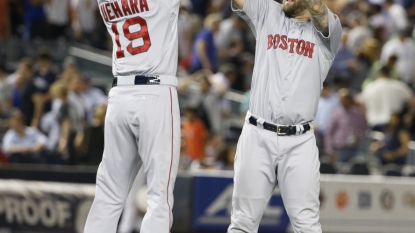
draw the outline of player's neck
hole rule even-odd
[[[295,15],[294,14],[292,18],[298,21],[303,22],[309,22],[311,19],[309,13],[307,9],[305,9],[305,10]]]

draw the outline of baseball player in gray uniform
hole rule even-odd
[[[173,190],[178,167],[180,143],[180,118],[177,94],[177,80],[176,75],[178,52],[178,43],[177,26],[180,0],[98,0],[99,10],[113,41],[113,88],[109,91],[108,104],[108,109],[105,122],[105,147],[102,161],[98,169],[95,199],[86,222],[85,233],[115,233],[120,216],[129,191],[139,169],[143,169],[148,188],[147,203],[147,212],[143,220],[141,228],[141,233],[169,233],[172,225]]]
[[[234,190],[232,203],[233,209],[228,233],[257,232],[264,210],[278,181],[283,201],[295,233],[313,233],[322,232],[319,222],[319,166],[318,151],[314,135],[310,124],[316,112],[322,85],[338,49],[342,29],[338,18],[326,6],[322,0],[285,0],[280,4],[272,0],[232,0],[234,10],[247,21],[256,38],[256,54],[249,109],[244,127],[238,143],[235,161]]]

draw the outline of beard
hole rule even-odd
[[[282,9],[286,15],[287,17],[291,18],[300,13],[306,9],[306,7],[302,1],[303,0],[292,0],[293,3],[291,4],[286,4],[287,2],[287,0],[283,0],[283,4]]]

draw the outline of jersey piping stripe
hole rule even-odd
[[[172,134],[171,143],[171,158],[169,174],[168,178],[167,191],[167,202],[169,209],[169,220],[168,233],[170,233],[171,219],[171,208],[169,202],[169,190],[171,175],[173,159],[173,155],[174,151],[173,152],[174,146],[173,148],[174,142],[174,122],[172,106],[172,95],[171,88],[169,88],[170,94],[170,99],[171,117],[171,126],[172,124],[171,130]]]

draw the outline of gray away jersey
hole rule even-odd
[[[338,49],[342,30],[339,19],[329,9],[329,36],[325,38],[314,26],[312,22],[300,22],[294,19],[286,17],[282,9],[282,5],[272,0],[245,0],[243,9],[239,10],[233,5],[233,9],[248,23],[256,38],[256,45],[255,64],[251,89],[250,112],[254,115],[261,117],[270,122],[283,125],[298,124],[313,120],[317,109],[323,81],[324,81]]]
[[[176,76],[178,53],[178,43],[177,26],[180,0],[97,0],[102,18],[113,41],[113,75],[117,77],[141,74],[165,75]]]

